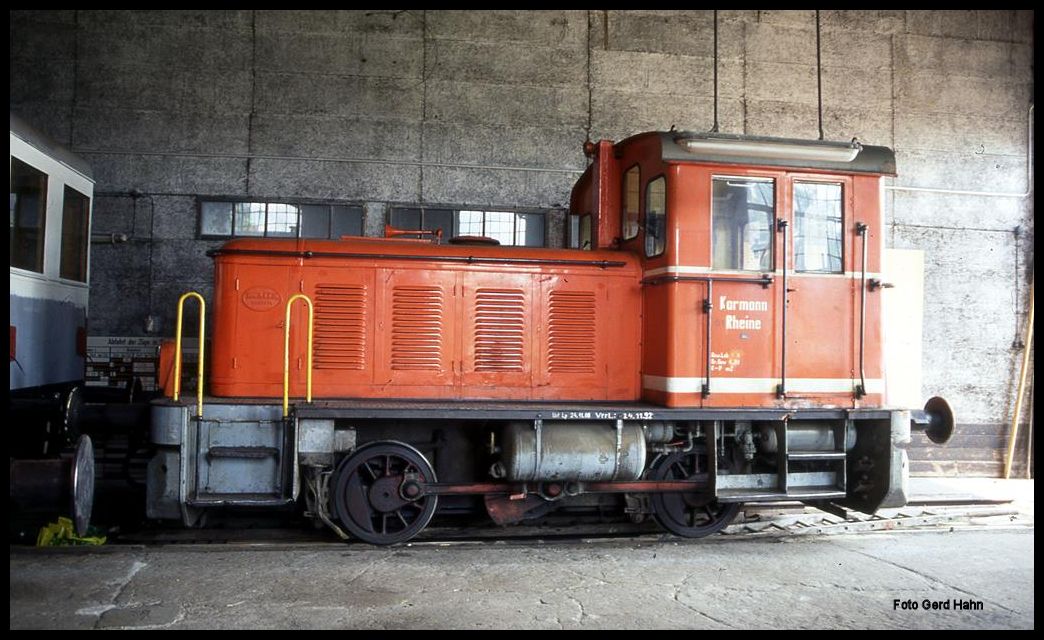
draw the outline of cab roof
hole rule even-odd
[[[619,142],[619,147],[646,136],[659,136],[662,158],[665,162],[702,162],[720,164],[766,166],[822,170],[841,173],[858,173],[896,176],[895,154],[891,148],[880,146],[864,145],[856,141],[843,142],[686,131],[661,131],[636,135]]]

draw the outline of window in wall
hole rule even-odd
[[[88,231],[90,200],[87,196],[66,185],[64,192],[60,269],[60,277],[81,282],[87,282]]]
[[[43,267],[47,188],[48,178],[46,174],[13,157],[10,160],[10,266],[42,273]]]
[[[646,188],[645,237],[645,252],[647,257],[658,256],[664,252],[666,244],[666,178],[662,176],[649,182]]]
[[[769,271],[773,270],[772,251],[772,233],[774,218],[774,183],[771,179],[714,177],[713,182],[712,207],[713,245],[713,268],[720,269],[758,271]]]
[[[481,236],[493,238],[499,241],[501,245],[541,247],[545,245],[545,214],[504,211],[489,211],[469,209],[435,209],[412,207],[398,207],[391,210],[390,225],[399,229],[416,229],[431,230],[442,229],[444,241],[456,236]]]
[[[841,184],[794,182],[794,255],[796,271],[842,273],[842,188]]]
[[[269,202],[200,201],[200,238],[250,237],[319,238],[337,239],[343,236],[360,236],[363,232],[363,207],[355,205],[305,204]]]
[[[622,236],[623,240],[630,240],[637,236],[639,229],[639,205],[640,183],[640,168],[636,165],[625,171],[623,183],[623,219]]]
[[[434,231],[441,230],[443,242],[455,235],[454,226],[455,211],[453,209],[439,208],[406,207],[392,209],[390,215],[390,225],[398,229],[407,230],[423,230]]]

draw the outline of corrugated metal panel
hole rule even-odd
[[[478,289],[475,296],[474,327],[475,370],[482,372],[509,371],[522,371],[524,362],[525,306],[523,292],[518,289]]]
[[[398,286],[393,289],[392,318],[392,345],[391,366],[392,370],[442,370],[443,331],[443,314],[444,310],[443,291],[438,287],[408,286]]]
[[[367,288],[362,285],[319,284],[316,288],[316,299],[314,345],[314,368],[319,369],[363,370],[366,366]]]
[[[596,359],[596,300],[594,292],[570,291],[551,291],[549,303],[548,343],[548,368],[551,373],[593,373]]]

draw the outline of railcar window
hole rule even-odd
[[[200,237],[207,238],[249,237],[324,238],[336,239],[346,235],[357,236],[363,234],[363,211],[362,206],[321,204],[301,204],[278,202],[200,201]]]
[[[44,244],[48,175],[13,157],[11,157],[10,198],[10,266],[42,273],[43,268]]]
[[[662,176],[649,182],[646,188],[645,241],[645,252],[647,257],[657,256],[663,253],[666,245],[666,178]]]
[[[64,192],[60,269],[60,277],[81,282],[86,282],[87,276],[87,248],[90,201],[87,196],[66,185]]]
[[[391,210],[390,225],[398,229],[417,230],[431,230],[442,229],[444,241],[455,236],[481,236],[493,238],[499,241],[501,245],[539,247],[545,246],[545,214],[507,211],[493,211],[470,209],[434,209],[415,207],[397,207]]]
[[[622,234],[623,240],[630,240],[637,236],[639,229],[639,205],[640,183],[640,167],[636,165],[625,171],[623,184],[624,194],[624,209]]]
[[[712,205],[713,249],[713,268],[718,269],[757,271],[769,271],[773,270],[772,257],[772,227],[775,216],[774,193],[774,182],[770,179],[715,177],[713,181]]]
[[[795,271],[842,273],[842,188],[841,184],[795,182],[794,187],[794,216],[795,220],[794,241]]]

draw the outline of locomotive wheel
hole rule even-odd
[[[344,459],[338,467],[333,480],[334,488],[332,497],[334,511],[345,528],[354,536],[371,544],[386,545],[404,542],[415,536],[429,523],[437,507],[437,496],[426,496],[414,501],[407,500],[400,495],[400,488],[407,475],[421,482],[436,482],[435,472],[422,454],[413,447],[401,442],[383,441],[365,445]]]
[[[732,521],[740,509],[742,503],[722,503],[705,494],[693,493],[655,493],[650,496],[656,521],[666,530],[681,537],[696,538],[707,536],[720,531]],[[661,457],[655,462],[650,472],[650,479],[659,481],[686,480],[699,473],[708,472],[706,447],[698,446],[689,453],[675,453]]]

